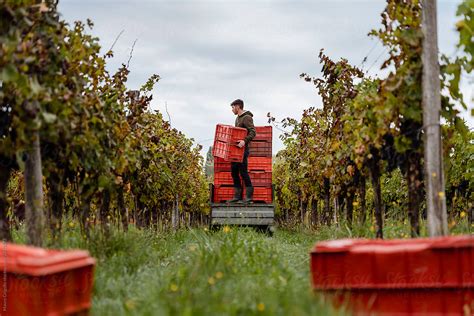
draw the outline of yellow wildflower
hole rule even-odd
[[[257,310],[261,312],[263,312],[265,309],[265,305],[263,303],[259,303],[257,306]]]
[[[178,290],[178,286],[174,283],[173,282],[170,286],[170,290],[173,292],[176,292]]]
[[[134,309],[135,307],[135,302],[132,300],[127,300],[125,304],[127,308],[127,309],[131,310],[129,309]]]
[[[209,277],[208,280],[208,282],[210,285],[214,285],[215,283],[215,279],[213,277]]]
[[[216,276],[217,279],[221,279],[223,277],[223,273],[219,271],[220,272],[217,272],[215,276]]]

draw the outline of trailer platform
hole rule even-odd
[[[274,218],[274,204],[264,204],[254,203],[250,204],[228,203],[211,203],[211,219],[210,224],[212,228],[225,225],[254,226],[259,230],[265,231],[271,234],[273,232]]]

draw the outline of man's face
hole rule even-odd
[[[236,115],[238,114],[239,106],[235,105],[232,105],[231,108],[232,108],[232,112]]]

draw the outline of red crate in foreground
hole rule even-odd
[[[366,240],[344,239],[318,243],[311,253],[311,267],[313,288],[328,295],[336,306],[347,303],[350,310],[356,315],[376,314],[381,315],[405,314],[430,315],[464,315],[467,311],[470,316],[474,311],[474,236],[454,236],[437,238],[423,238],[407,240]]]
[[[89,256],[87,251],[77,250],[65,251],[49,250],[33,247],[6,243],[3,248],[4,256],[0,263],[0,270],[6,272],[6,283],[1,288],[1,296],[6,298],[5,315],[62,315],[80,313],[86,314],[91,306],[91,293],[93,285],[93,278],[95,259]],[[3,293],[6,286],[7,293]]]

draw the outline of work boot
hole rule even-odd
[[[234,196],[232,200],[228,200],[227,203],[233,203],[238,202],[243,200],[241,200],[242,192],[242,188],[240,188],[234,187]]]
[[[252,199],[253,199],[254,188],[253,186],[251,187],[247,187],[246,190],[246,197],[242,202],[242,203],[247,204],[253,203]]]

